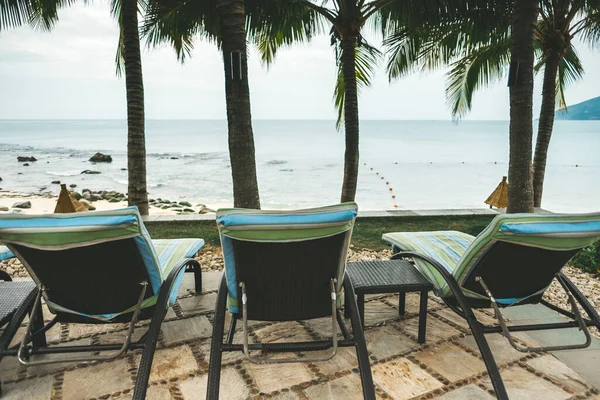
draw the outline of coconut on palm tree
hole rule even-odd
[[[137,206],[142,215],[148,215],[148,199],[146,179],[145,121],[144,116],[144,94],[138,24],[138,0],[111,0],[111,14],[119,21],[120,33],[119,44],[117,54],[117,74],[119,74],[122,65],[125,73],[127,108],[128,142],[127,152],[128,156],[128,204]],[[0,30],[28,23],[34,27],[49,30],[53,27],[58,19],[58,9],[74,4],[68,0],[15,0],[0,2]]]

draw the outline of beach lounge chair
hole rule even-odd
[[[23,281],[13,282],[11,276],[4,271],[0,270],[0,329],[4,328],[0,334],[0,361],[2,358],[3,352],[7,349],[21,324],[27,315],[31,313],[34,301],[37,294],[37,289],[33,281]],[[0,261],[12,258],[15,255],[5,246],[0,246]],[[40,308],[36,316],[32,321],[37,329],[41,328],[41,324],[43,319]],[[41,342],[36,337],[36,345],[45,345],[45,342]],[[2,393],[2,387],[0,381],[0,396]]]
[[[600,213],[575,215],[557,214],[538,215],[534,214],[507,214],[498,216],[476,237],[456,231],[385,233],[382,238],[393,245],[394,258],[411,258],[416,268],[433,283],[436,292],[451,309],[466,319],[480,350],[498,398],[507,399],[507,393],[484,334],[501,332],[516,350],[524,352],[539,352],[583,348],[590,345],[591,339],[587,327],[594,326],[600,329],[600,317],[598,313],[580,291],[560,270],[578,251],[600,239]],[[539,303],[571,319],[560,323],[508,326],[501,312],[500,308]],[[511,332],[567,328],[578,327],[583,333],[584,341],[574,344],[561,344],[539,347],[524,347],[511,337]],[[570,311],[549,303],[542,299],[544,293],[554,279],[558,281],[567,295]],[[476,319],[472,308],[494,308],[498,326],[485,326]],[[588,318],[584,318],[579,311],[578,304],[586,313]]]
[[[243,351],[249,362],[262,364],[296,362],[315,362],[328,360],[335,356],[338,346],[354,346],[357,353],[364,398],[373,400],[375,396],[367,350],[352,285],[345,271],[346,256],[358,207],[353,202],[340,205],[296,211],[267,211],[236,209],[218,210],[217,223],[224,255],[225,269],[218,292],[212,338],[208,378],[207,399],[218,399],[222,354],[226,351]],[[309,342],[281,343],[249,343],[248,321],[296,321],[331,317],[332,335],[331,339]],[[338,306],[338,298],[342,289],[353,300],[349,302],[353,336],[346,331]],[[327,351],[325,355],[288,358],[256,356],[250,352],[258,350],[272,352],[294,352]],[[243,326],[243,344],[233,344],[236,322],[241,318]],[[223,341],[227,304],[232,316],[227,338]],[[337,340],[337,325],[345,338]]]
[[[40,330],[34,333],[32,324],[27,325],[26,332],[18,349],[5,351],[3,355],[16,355],[22,365],[37,365],[60,362],[103,361],[114,359],[133,349],[143,349],[134,392],[134,399],[144,399],[161,324],[169,306],[174,302],[186,267],[190,266],[199,271],[201,266],[191,258],[204,244],[203,239],[182,239],[158,242],[156,248],[151,241],[136,206],[117,210],[71,214],[17,215],[13,214],[0,216],[0,239],[21,261],[33,279],[38,289],[32,313],[36,316],[43,298],[54,318]],[[57,322],[94,324],[127,323],[129,327],[124,344],[38,347],[32,339],[36,339]],[[150,319],[148,330],[138,342],[131,342],[135,322]],[[86,356],[52,357],[53,353],[72,353],[87,352]],[[103,351],[100,355],[88,353]],[[45,355],[41,359],[35,355]]]

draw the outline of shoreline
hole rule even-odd
[[[53,213],[58,199],[58,195],[47,193],[40,194],[36,193],[23,193],[7,191],[0,191],[0,214],[15,212],[25,214],[42,214]],[[180,200],[152,199],[153,201],[149,203],[149,215],[183,215],[206,214],[214,213],[219,208],[232,207],[225,203],[211,203],[207,204],[199,202],[186,200]],[[99,199],[88,202],[98,211],[128,207],[127,200],[117,201],[110,199]],[[13,207],[16,203],[29,202],[31,205],[27,208]]]

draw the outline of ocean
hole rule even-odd
[[[385,121],[365,120],[361,122],[360,169],[356,200],[361,210],[466,208],[486,208],[484,201],[508,172],[508,121]],[[77,189],[127,191],[126,150],[126,122],[119,120],[0,120],[0,186],[3,191],[33,193],[49,192],[57,194],[60,186],[50,183],[55,180],[77,185]],[[342,186],[344,143],[343,131],[336,131],[334,121],[314,120],[255,120],[254,125],[257,169],[262,207],[280,209],[316,206],[338,202]],[[149,197],[192,201],[207,204],[232,205],[231,175],[228,152],[226,120],[148,120],[146,126]],[[600,211],[600,121],[557,121],[550,147],[542,208],[563,212]],[[97,151],[113,156],[113,163],[92,165],[88,160]],[[18,156],[32,156],[38,159],[27,167],[16,161]],[[98,175],[80,174],[87,169],[101,171]]]

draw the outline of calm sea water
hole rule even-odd
[[[457,124],[444,121],[361,121],[361,159],[357,200],[362,210],[401,209],[462,208],[485,207],[484,201],[508,171],[508,121],[468,121]],[[126,167],[126,121],[99,120],[79,121],[41,121],[1,120],[0,128],[0,185],[3,191],[39,192],[41,188],[57,194],[59,187],[50,183],[57,180],[83,188],[126,191],[127,172],[120,169]],[[332,121],[254,120],[258,176],[263,208],[286,208],[314,206],[338,202],[342,183],[344,143],[343,133],[336,131]],[[222,204],[232,202],[230,172],[225,121],[194,120],[148,120],[147,125],[148,179],[150,196]],[[557,121],[550,149],[543,206],[551,211],[600,211],[600,122]],[[93,165],[86,160],[97,151],[113,155],[113,163]],[[37,157],[38,161],[26,168],[16,161],[18,155]],[[86,168],[101,171],[100,175],[81,175]],[[391,199],[390,186],[397,198]]]

